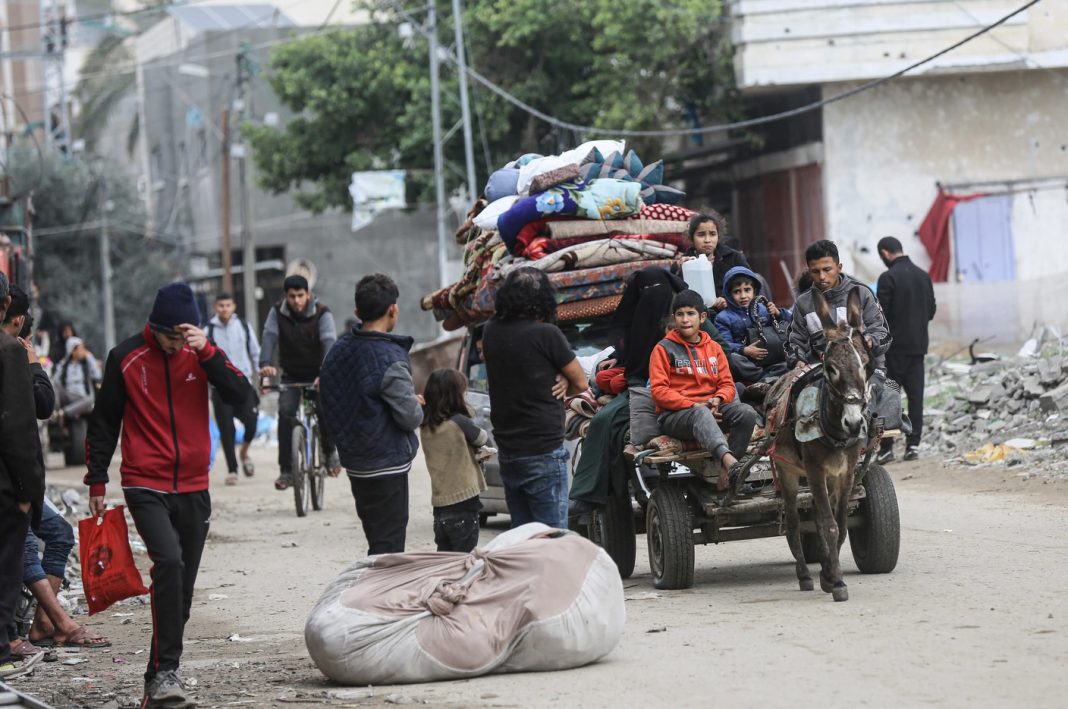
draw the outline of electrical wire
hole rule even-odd
[[[528,104],[467,65],[468,76],[505,100],[530,115],[557,128],[575,131],[580,133],[607,134],[622,137],[656,137],[687,136],[717,132],[768,124],[814,111],[883,85],[958,48],[987,33],[1043,0],[1030,0],[1015,10],[957,42],[925,58],[889,75],[862,84],[824,99],[785,111],[752,119],[688,129],[635,130],[631,129],[612,129],[594,126],[584,126],[559,119]],[[414,21],[411,15],[395,0],[388,0],[389,4],[425,37],[429,38],[431,32]],[[441,52],[453,63],[458,65],[458,60],[453,52],[442,47]]]

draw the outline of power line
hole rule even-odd
[[[875,88],[898,78],[913,70],[938,58],[987,33],[1042,1],[1031,0],[1015,10],[952,45],[885,77],[869,81],[854,88],[806,105],[778,113],[751,119],[689,129],[671,129],[649,130],[614,129],[580,125],[559,119],[528,104],[467,65],[466,71],[470,77],[506,101],[532,116],[555,127],[583,133],[609,134],[624,137],[655,137],[688,136],[750,127],[775,122],[813,111]],[[414,21],[411,15],[395,0],[388,0],[389,4],[413,26],[423,36],[429,38],[430,32]],[[454,53],[443,48],[442,52],[455,64],[460,65]]]

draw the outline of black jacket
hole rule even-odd
[[[931,279],[927,273],[912,263],[908,256],[901,256],[894,260],[887,271],[880,275],[877,284],[877,297],[885,315],[893,341],[888,353],[892,355],[925,355],[929,344],[928,324],[936,312],[936,302]]]
[[[30,502],[34,508],[33,518],[38,520],[44,492],[44,477],[37,464],[39,445],[32,378],[25,349],[16,339],[4,333],[0,333],[0,509],[11,507],[17,503]]]
[[[40,363],[31,363],[30,368],[32,375],[36,417],[40,420],[45,420],[50,418],[54,410],[55,404],[55,392],[50,378]]]

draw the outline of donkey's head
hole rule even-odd
[[[865,409],[867,401],[867,380],[873,371],[874,363],[865,338],[862,308],[859,295],[855,288],[848,294],[845,321],[834,321],[827,301],[818,289],[813,289],[815,311],[823,325],[826,344],[823,356],[824,377],[832,395],[842,407],[842,429],[850,435],[858,435],[865,424]]]

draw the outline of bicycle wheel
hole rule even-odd
[[[318,425],[312,427],[312,443],[311,448],[315,462],[310,471],[311,482],[310,487],[312,510],[319,511],[323,509],[325,488],[326,468],[325,470]]]
[[[302,425],[297,425],[292,432],[292,468],[293,486],[296,511],[299,518],[306,515],[308,510],[310,478],[307,455],[305,431]]]

